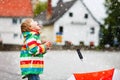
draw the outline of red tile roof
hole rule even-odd
[[[31,0],[0,0],[0,17],[33,17],[33,12],[32,7]]]

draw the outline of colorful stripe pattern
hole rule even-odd
[[[20,57],[21,58],[20,63],[21,71],[22,75],[33,74],[39,74],[43,73],[44,63],[43,59],[42,59],[44,54],[46,53],[46,46],[42,44],[41,45],[40,34],[36,32],[25,32],[23,33],[24,39],[24,45],[22,47]]]

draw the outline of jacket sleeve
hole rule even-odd
[[[46,53],[46,46],[43,44],[38,44],[36,39],[34,38],[35,37],[31,38],[27,40],[26,41],[26,47],[30,55],[31,54],[35,54],[33,55],[42,54]]]

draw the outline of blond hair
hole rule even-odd
[[[34,19],[26,19],[21,25],[21,32],[31,31],[30,30],[31,25],[30,25],[33,20]]]

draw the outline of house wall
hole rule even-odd
[[[1,37],[0,35],[3,44],[22,44],[23,40],[21,39],[23,39],[21,33],[21,29],[20,28],[21,22],[26,18],[16,18],[17,22],[18,23],[13,23],[13,18],[0,18],[0,33]]]
[[[0,18],[0,40],[2,40],[2,43],[5,44],[16,44],[21,45],[23,42],[23,38],[21,32],[20,26],[22,21],[23,21],[27,18],[21,18],[22,20],[20,23],[20,18],[17,18],[17,23],[15,24],[13,24],[12,19],[14,18]],[[48,25],[50,26],[45,26],[40,30],[42,30],[41,37],[43,40],[48,40],[52,42],[53,42],[53,25]]]
[[[62,43],[60,44],[64,45],[65,43],[63,42],[67,41],[71,41],[74,45],[78,45],[81,43],[79,42],[84,42],[85,45],[90,45],[90,42],[94,42],[94,44],[96,47],[99,43],[99,28],[100,30],[99,24],[95,21],[87,10],[80,1],[81,0],[77,0],[75,4],[62,16],[59,20],[55,22],[54,27],[54,42],[56,39],[56,33],[59,32],[59,29],[61,25],[63,28],[62,39]],[[90,28],[94,28],[94,34],[91,34],[92,29]],[[84,17],[86,13],[87,15],[88,13],[88,17],[87,19]],[[71,12],[73,16],[71,17],[70,18],[70,14]]]
[[[52,42],[53,42],[53,25],[48,25],[50,26],[43,26],[42,30],[41,28],[42,31],[41,36],[42,40],[48,40]]]

